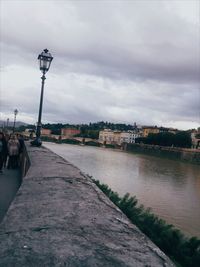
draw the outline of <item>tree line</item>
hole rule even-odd
[[[163,132],[156,134],[149,134],[148,137],[138,138],[136,139],[136,143],[141,143],[153,145],[166,146],[170,146],[186,148],[190,148],[192,144],[191,136],[189,132],[185,131],[180,131],[175,134],[167,132]]]

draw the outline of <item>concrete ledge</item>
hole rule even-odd
[[[143,234],[126,217],[98,188],[90,179],[82,174],[80,170],[62,158],[45,148],[36,148],[27,146],[27,149],[31,165],[17,194],[15,199],[11,205],[9,210],[0,227],[0,267],[14,267],[45,266],[94,267],[98,266],[107,267],[117,266],[118,267],[141,267],[174,266],[168,258]]]

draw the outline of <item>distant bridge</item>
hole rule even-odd
[[[62,140],[70,140],[75,141],[81,144],[93,143],[94,144],[100,145],[101,143],[100,144],[99,140],[89,138],[79,137],[65,138],[64,137],[63,135]]]

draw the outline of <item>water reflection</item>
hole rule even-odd
[[[147,207],[151,207],[153,211],[168,222],[173,224],[189,235],[195,235],[200,237],[200,166],[180,162],[171,160],[138,154],[132,154],[119,151],[93,147],[69,145],[60,145],[48,143],[45,145],[77,166],[83,171],[91,175],[95,178],[109,185],[115,191],[122,195],[128,192],[132,195],[136,195],[140,202]]]

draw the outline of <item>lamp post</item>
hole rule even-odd
[[[16,108],[14,111],[14,119],[13,130],[13,134],[15,130],[16,119],[17,113],[18,115],[18,110]]]
[[[41,146],[42,143],[40,138],[41,134],[41,128],[42,126],[41,121],[42,113],[43,99],[44,85],[46,77],[45,76],[46,72],[49,70],[51,63],[51,62],[53,59],[52,55],[51,55],[47,49],[44,49],[42,53],[38,56],[39,63],[39,67],[42,73],[42,78],[41,76],[42,81],[41,90],[40,102],[38,119],[36,133],[36,139],[30,143],[34,146]]]
[[[9,122],[9,118],[7,118],[7,130],[8,128]]]

